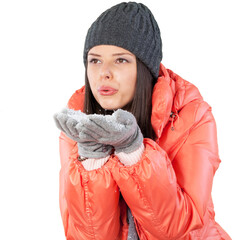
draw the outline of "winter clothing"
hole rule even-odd
[[[127,214],[129,227],[128,228],[128,238],[126,239],[131,240],[137,240],[139,239],[136,229],[134,222],[134,218],[129,208],[128,209]]]
[[[116,155],[120,153],[119,159],[127,165],[130,165],[139,160],[144,150],[143,137],[139,127],[133,114],[130,113],[121,109],[116,110],[112,115],[103,115],[91,114],[87,115],[79,110],[75,111],[72,109],[63,109],[62,111],[54,116],[55,121],[58,128],[65,133],[68,137],[77,142],[79,158],[86,157],[86,159],[83,159],[82,164],[86,170],[91,170],[99,168],[105,164],[110,157],[110,153],[113,147]],[[128,240],[137,240],[138,236],[135,227],[133,217],[129,208],[128,209],[128,219],[129,223]],[[98,157],[95,159],[91,158],[93,157]],[[126,161],[122,161],[124,157]]]
[[[121,152],[115,152],[115,154],[123,165],[128,166],[130,166],[138,162],[141,158],[144,151],[144,144],[141,144],[141,145],[138,149],[133,152],[129,153]]]
[[[141,144],[141,145],[138,149],[131,153],[127,154],[123,152],[117,153],[115,151],[115,154],[123,165],[128,166],[130,166],[138,162],[139,159],[141,159],[141,157],[144,151],[144,144]],[[84,160],[81,162],[85,169],[88,170],[92,170],[100,168],[109,160],[110,155],[104,158],[88,158]]]
[[[160,64],[160,75],[154,89],[152,101],[153,105],[151,122],[157,135],[157,140],[144,139],[145,149],[141,158],[137,163],[131,166],[124,166],[116,155],[112,155],[106,163],[99,169],[87,171],[77,159],[78,155],[77,143],[62,133],[60,139],[61,170],[60,175],[60,206],[65,232],[67,239],[87,239],[108,240],[119,239],[126,240],[128,232],[127,213],[127,204],[131,210],[140,240],[176,239],[181,240],[199,239],[206,240],[231,239],[221,227],[214,220],[214,210],[211,195],[213,177],[220,163],[218,151],[215,121],[211,112],[211,107],[204,101],[197,88]],[[84,88],[75,92],[68,103],[68,107],[75,110],[83,109]]]
[[[78,146],[78,152],[81,157],[86,158],[104,158],[108,156],[112,151],[112,146],[108,144],[103,144],[97,141],[93,135],[99,135],[96,133],[91,131],[95,124],[92,120],[97,117],[98,118],[102,118],[103,116],[90,115],[86,115],[86,114],[80,111],[76,111],[69,109],[63,109],[63,111],[55,115],[54,117],[57,127],[62,131],[69,137],[77,142]]]
[[[108,156],[110,154],[112,145],[117,153],[123,152],[124,153],[129,153],[133,152],[138,149],[141,145],[143,141],[143,136],[133,114],[130,113],[121,109],[116,110],[112,115],[106,115],[90,114],[88,115],[80,111],[75,111],[71,109],[64,109],[63,111],[55,115],[55,119],[57,127],[72,139],[78,142],[78,150],[80,156],[87,157],[91,157],[100,158]]]
[[[88,51],[93,47],[97,45],[114,45],[128,50],[138,57],[149,69],[155,78],[158,79],[159,69],[159,65],[162,59],[162,43],[160,35],[160,30],[156,21],[150,10],[144,5],[140,3],[131,2],[127,3],[123,2],[112,7],[101,14],[89,29],[86,37],[84,49],[84,62],[86,65]]]
[[[94,114],[86,115],[90,121],[81,124],[83,125],[85,134],[89,135],[97,142],[107,145],[112,145],[115,149],[115,151],[119,153],[119,152],[130,153],[134,151],[140,147],[143,141],[143,137],[139,127],[138,126],[134,115],[129,112],[125,111],[121,109],[117,109],[112,115],[100,115]]]
[[[100,168],[109,160],[110,156],[109,154],[107,157],[103,158],[88,158],[81,160],[81,162],[84,168],[89,171],[92,170],[98,169]]]
[[[111,155],[108,161],[99,169],[87,171],[78,160],[78,150],[77,143],[67,137],[63,132],[60,136],[60,154],[61,158],[60,185],[60,206],[65,232],[67,239],[126,240],[128,235],[127,206],[131,209],[138,235],[141,240],[157,240],[164,239],[191,240],[199,239],[204,240],[231,239],[227,234],[214,220],[214,210],[211,193],[213,177],[220,163],[218,152],[216,126],[210,107],[203,99],[196,87],[160,64],[160,72],[158,80],[154,88],[152,99],[152,113],[151,122],[157,137],[155,141],[145,138],[143,142],[144,150],[138,162],[130,166],[124,166],[117,155]],[[68,107],[75,110],[83,110],[84,92],[84,87],[75,92],[68,103]]]

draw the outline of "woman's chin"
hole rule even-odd
[[[122,107],[118,104],[112,103],[100,103],[100,105],[103,109],[108,110],[116,110]]]
[[[117,110],[118,108],[119,107],[115,107],[110,105],[111,106],[105,105],[101,105],[102,108],[106,110]]]

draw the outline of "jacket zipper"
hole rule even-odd
[[[175,130],[174,126],[174,122],[176,115],[178,118],[178,114],[174,112],[171,112],[170,116],[171,126],[171,130],[174,131]]]

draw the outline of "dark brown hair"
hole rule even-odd
[[[156,82],[148,68],[137,58],[137,77],[135,94],[133,100],[122,108],[132,113],[135,117],[140,128],[144,138],[148,138],[155,139],[155,134],[152,127],[151,123],[152,101],[152,93],[155,82]],[[86,61],[85,82],[85,91],[84,112],[87,114],[91,114],[95,113],[100,114],[112,114],[114,110],[107,110],[102,108],[95,99],[92,93],[89,83],[87,75],[87,63]]]

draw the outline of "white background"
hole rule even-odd
[[[55,127],[52,116],[64,107],[74,91],[82,86],[84,81],[83,48],[86,31],[94,20],[105,10],[120,1],[70,1],[54,0],[28,1],[9,1],[0,1],[0,142],[0,239],[8,240],[19,239],[31,240],[54,239],[65,239],[59,211],[58,196],[58,176],[60,168],[58,149],[58,140],[59,130]],[[216,214],[216,219],[223,228],[231,235],[232,239],[238,239],[237,222],[238,206],[237,188],[238,182],[238,159],[237,155],[238,143],[237,105],[238,101],[237,86],[237,63],[238,51],[237,22],[238,22],[236,1],[227,0],[193,1],[186,0],[154,1],[143,1],[151,9],[160,27],[163,43],[163,64],[198,87],[205,100],[212,106],[214,115],[217,123],[220,157],[222,161],[214,179],[213,196]]]

